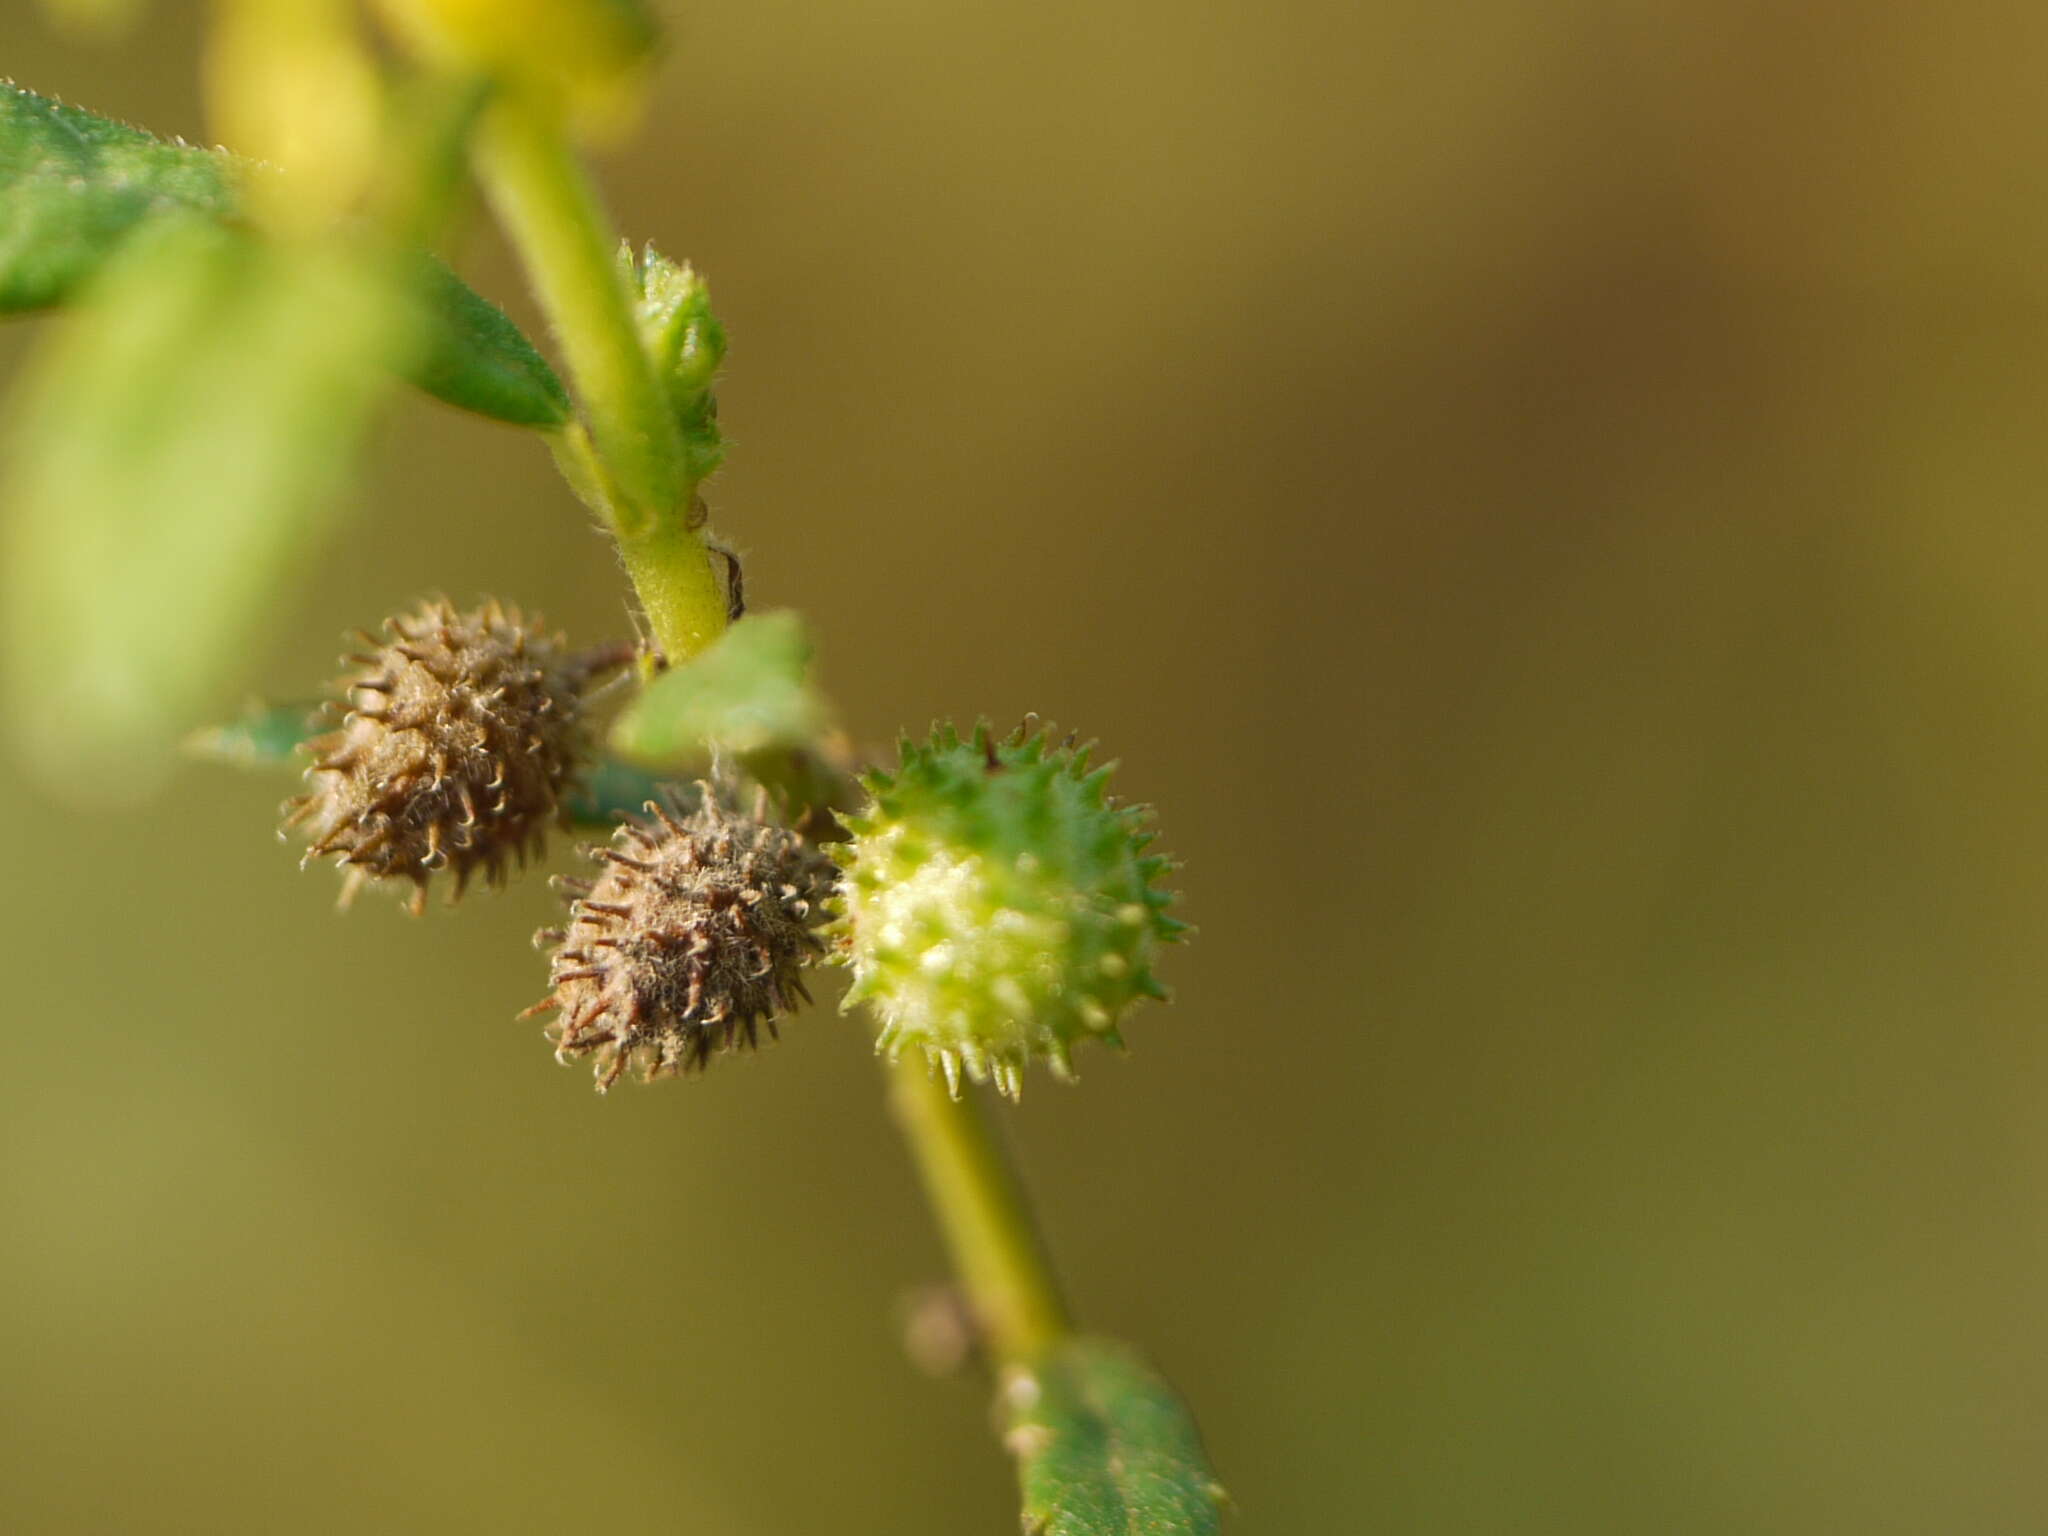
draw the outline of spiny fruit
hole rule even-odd
[[[561,1060],[592,1053],[600,1092],[609,1088],[630,1065],[647,1081],[701,1068],[714,1051],[756,1044],[758,1023],[777,1035],[776,1018],[809,996],[800,971],[825,949],[818,932],[836,870],[818,850],[793,831],[767,820],[767,792],[758,791],[750,815],[734,809],[730,785],[699,783],[693,807],[671,791],[645,807],[653,820],[628,819],[614,833],[614,846],[585,850],[607,866],[596,881],[560,881],[571,895],[569,927],[541,930],[535,942],[554,946],[551,994],[522,1017],[554,1009],[558,1017],[547,1027]]]
[[[316,760],[306,773],[309,793],[286,804],[285,827],[301,827],[310,844],[305,860],[332,853],[345,865],[344,906],[365,881],[410,881],[414,914],[423,911],[429,875],[445,868],[454,874],[456,898],[479,866],[493,884],[502,880],[506,859],[540,851],[548,822],[562,819],[564,794],[590,746],[580,718],[583,691],[595,673],[627,659],[624,648],[571,657],[560,638],[493,599],[466,613],[440,598],[385,622],[383,637],[358,630],[364,649],[343,659],[357,669],[338,681],[328,716],[341,716],[338,728],[305,744]]]
[[[984,722],[964,741],[950,724],[938,727],[927,744],[902,741],[898,771],[864,776],[871,803],[845,820],[852,841],[833,850],[844,871],[835,899],[838,959],[854,972],[843,1007],[866,1001],[882,1019],[876,1049],[894,1059],[907,1049],[921,1049],[957,1097],[961,1073],[1017,1098],[1026,1061],[1042,1058],[1059,1077],[1071,1079],[1073,1043],[1089,1035],[1121,1047],[1116,1020],[1137,998],[1166,996],[1150,969],[1157,947],[1186,930],[1164,912],[1172,897],[1152,884],[1172,861],[1146,853],[1148,807],[1120,805],[1104,791],[1112,765],[1088,769],[1089,747],[1057,743],[1031,719],[999,743]]]

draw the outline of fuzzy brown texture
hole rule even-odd
[[[466,613],[435,599],[414,612],[387,620],[383,637],[358,630],[364,649],[343,659],[356,669],[337,682],[339,728],[306,744],[315,759],[306,776],[311,792],[287,804],[285,826],[300,828],[311,844],[305,860],[332,854],[345,866],[344,905],[366,881],[410,881],[412,912],[422,912],[430,875],[445,869],[454,877],[453,900],[479,868],[490,883],[502,882],[507,862],[540,852],[549,822],[562,821],[564,796],[590,745],[580,721],[582,690],[593,672],[616,657],[569,657],[560,638],[494,600]]]
[[[570,896],[571,923],[536,934],[536,943],[556,946],[551,969],[552,994],[526,1013],[557,1012],[547,1030],[560,1060],[594,1055],[598,1089],[604,1092],[631,1066],[646,1081],[699,1069],[715,1051],[756,1044],[759,1024],[776,1036],[778,1017],[809,996],[800,972],[825,948],[817,932],[837,872],[833,864],[795,832],[765,820],[766,794],[757,797],[752,815],[736,811],[721,790],[700,783],[693,804],[665,791],[664,803],[648,803],[652,821],[628,820],[614,833],[614,845],[586,850],[606,867],[596,881],[560,881]]]

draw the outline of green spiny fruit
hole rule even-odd
[[[1015,1099],[1027,1061],[1042,1058],[1056,1075],[1071,1080],[1074,1042],[1090,1036],[1120,1047],[1117,1020],[1138,998],[1167,996],[1151,970],[1157,948],[1186,930],[1164,912],[1173,897],[1153,884],[1172,862],[1147,853],[1149,808],[1120,805],[1104,791],[1113,764],[1089,770],[1089,747],[1053,741],[1032,719],[999,743],[983,723],[965,741],[951,725],[938,726],[928,743],[901,742],[898,770],[864,776],[870,803],[845,820],[852,840],[834,851],[844,873],[836,895],[837,958],[854,972],[844,1007],[865,1001],[882,1020],[876,1048],[893,1060],[907,1049],[921,1049],[958,1095],[961,1072]]]

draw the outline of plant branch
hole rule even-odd
[[[587,443],[564,436],[554,446],[571,484],[609,521],[658,643],[671,662],[687,661],[725,628],[727,601],[695,525],[694,498],[673,409],[643,345],[618,260],[617,239],[555,109],[510,91],[488,106],[475,142],[477,172],[501,224],[517,250],[559,340],[588,429]]]
[[[702,539],[681,518],[664,521],[642,536],[619,538],[621,556],[658,644],[671,665],[701,653],[727,626],[727,598]]]
[[[919,1052],[908,1052],[892,1070],[891,1101],[971,1308],[999,1365],[1031,1361],[1070,1334],[1072,1326],[1021,1186],[1005,1158],[979,1099],[971,1095],[955,1101]]]
[[[509,91],[487,109],[476,142],[476,163],[487,195],[527,269],[535,291],[555,330],[598,449],[625,504],[616,509],[622,533],[631,533],[657,518],[680,514],[687,505],[678,430],[639,338],[617,259],[618,243],[554,110]]]

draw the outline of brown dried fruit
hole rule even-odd
[[[411,910],[423,911],[429,875],[445,868],[455,876],[454,900],[479,867],[492,884],[502,882],[506,861],[541,851],[549,821],[563,821],[563,798],[590,745],[580,722],[582,692],[594,672],[625,659],[619,651],[579,657],[567,655],[561,638],[492,599],[474,611],[458,612],[445,600],[433,600],[415,612],[385,621],[386,637],[357,631],[365,649],[343,659],[358,669],[336,683],[345,703],[328,705],[341,726],[306,744],[316,761],[305,773],[311,792],[287,804],[285,827],[300,827],[311,844],[305,860],[332,853],[345,865],[344,906],[365,881],[404,880],[413,883]]]
[[[536,934],[536,943],[554,945],[551,994],[523,1017],[554,1009],[558,1016],[548,1029],[560,1060],[594,1054],[600,1092],[633,1066],[645,1081],[701,1068],[713,1052],[755,1043],[760,1022],[777,1035],[776,1018],[809,996],[800,971],[824,951],[817,932],[837,872],[832,863],[795,832],[766,820],[767,796],[759,793],[751,815],[735,811],[722,788],[699,783],[694,805],[664,791],[665,803],[648,802],[653,821],[629,820],[614,833],[614,846],[586,850],[607,867],[595,882],[569,881],[571,923]]]

